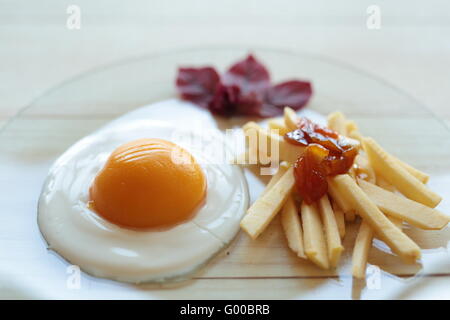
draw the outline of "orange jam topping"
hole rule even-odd
[[[286,133],[285,140],[292,144],[304,146],[306,147],[305,151],[297,160],[294,167],[294,172],[297,191],[308,204],[310,204],[318,200],[327,193],[328,187],[327,180],[327,176],[332,176],[347,173],[351,167],[358,152],[356,148],[339,138],[339,134],[334,131],[316,124],[305,118],[301,118],[297,125],[299,129]]]

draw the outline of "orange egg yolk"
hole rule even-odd
[[[125,144],[117,148],[110,156],[105,165],[96,177],[90,188],[90,198],[92,207],[100,216],[113,223],[121,226],[133,228],[165,228],[173,226],[192,218],[195,213],[204,200],[206,191],[206,179],[201,168],[190,153],[173,143],[160,139],[140,139]]]

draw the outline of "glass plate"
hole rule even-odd
[[[404,231],[423,248],[422,264],[404,265],[379,242],[371,252],[368,282],[355,281],[350,277],[351,255],[354,237],[351,226],[344,242],[346,249],[338,271],[321,271],[309,263],[297,259],[287,248],[277,218],[257,241],[251,241],[241,232],[230,248],[214,260],[193,280],[170,288],[145,285],[133,286],[95,278],[81,273],[78,286],[77,270],[51,251],[47,251],[36,224],[36,206],[41,187],[51,163],[76,141],[111,120],[140,106],[175,97],[174,80],[178,66],[214,65],[221,71],[249,52],[243,48],[217,48],[174,51],[144,56],[99,68],[69,80],[51,89],[26,107],[4,127],[0,134],[0,179],[2,212],[0,224],[0,239],[4,250],[0,250],[0,297],[99,298],[340,298],[441,298],[449,294],[445,286],[450,284],[450,261],[447,247],[450,237],[449,228],[439,231],[425,232],[409,227]],[[268,66],[275,81],[293,78],[310,79],[314,86],[314,97],[307,107],[325,115],[338,109],[357,122],[363,134],[374,137],[389,151],[431,175],[430,186],[444,198],[439,207],[443,212],[450,212],[449,164],[450,160],[450,132],[443,122],[410,96],[382,80],[347,65],[318,56],[267,49],[257,49],[252,51]],[[223,121],[223,127],[232,126],[234,121]]]

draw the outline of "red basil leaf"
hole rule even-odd
[[[216,115],[228,116],[253,116],[265,118],[272,117],[282,114],[284,106],[289,106],[296,110],[304,106],[312,95],[311,83],[307,82],[294,80],[271,86],[269,72],[254,56],[250,55],[247,58],[231,66],[221,79],[215,69],[210,67],[198,68],[179,68],[176,82],[177,88],[182,99],[190,101],[202,107],[207,108]]]
[[[211,67],[204,67],[200,68],[179,68],[176,83],[178,91],[182,99],[192,102],[202,107],[207,108],[213,99],[217,85],[220,81],[219,75],[215,69]]]
[[[310,82],[301,81],[295,80],[284,82],[267,89],[266,96],[267,102],[277,107],[282,108],[288,106],[296,110],[301,108],[306,105],[312,95],[312,87]]]
[[[228,71],[224,74],[223,78],[223,82],[227,85],[233,85],[238,86],[243,94],[247,94],[253,92],[257,94],[262,96],[264,90],[270,86],[270,76],[268,70],[258,61],[252,56],[254,55],[249,55],[246,59],[237,63],[230,67]]]
[[[226,86],[221,83],[219,83],[216,88],[213,98],[209,105],[209,109],[213,114],[230,117],[236,114],[236,109],[239,99],[240,89],[236,86]]]
[[[238,103],[237,105],[236,114],[242,116],[258,116],[258,114],[260,110],[262,102],[256,93],[250,93],[246,95],[244,95],[240,94]]]

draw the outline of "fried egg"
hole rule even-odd
[[[239,230],[239,223],[246,211],[249,201],[247,184],[242,171],[239,167],[214,158],[216,153],[205,152],[204,146],[213,143],[229,149],[225,136],[216,130],[212,138],[211,134],[201,134],[185,126],[181,135],[178,124],[153,119],[157,107],[149,106],[119,118],[76,143],[65,152],[52,166],[43,187],[38,208],[38,222],[40,230],[50,249],[91,275],[131,283],[172,281],[187,279],[231,242]],[[194,137],[197,144],[188,143],[178,137],[187,135]]]

